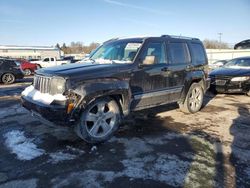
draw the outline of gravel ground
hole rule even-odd
[[[29,78],[10,86],[0,85],[0,143],[0,188],[11,187],[23,187],[27,188],[42,187],[127,187],[250,187],[250,97],[242,95],[227,95],[221,94],[215,96],[209,93],[206,96],[203,109],[198,113],[189,115],[180,112],[175,104],[135,114],[122,125],[114,137],[109,141],[100,145],[88,145],[76,137],[68,128],[46,126],[37,119],[32,117],[29,112],[20,106],[20,92],[33,80]]]

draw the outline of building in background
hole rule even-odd
[[[56,47],[37,46],[20,46],[0,45],[0,56],[5,57],[15,58],[32,59],[42,59],[46,57],[54,57],[58,59],[59,59],[64,55],[63,51],[62,51]]]

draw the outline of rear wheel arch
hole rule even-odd
[[[205,82],[205,75],[206,74],[198,72],[200,73],[197,75],[195,74],[191,74],[187,76],[185,81],[183,89],[181,95],[180,100],[177,102],[180,104],[184,102],[187,94],[189,90],[193,83],[197,83],[200,84],[204,92],[205,92],[205,87],[206,89]]]

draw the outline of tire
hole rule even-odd
[[[15,76],[11,73],[6,73],[2,75],[1,80],[4,84],[10,84],[14,83],[16,79],[15,80]]]
[[[245,94],[248,94],[246,95],[250,97],[250,90]]]
[[[204,92],[200,84],[198,83],[193,83],[190,87],[188,92],[187,94],[184,102],[179,104],[180,110],[185,113],[194,113],[198,112],[201,108],[203,103],[204,93]]]
[[[38,64],[36,65],[37,69],[41,69],[42,67]]]
[[[29,69],[24,69],[23,71],[25,76],[30,76],[32,73],[33,72]]]
[[[118,128],[120,123],[121,115],[119,106],[116,101],[108,97],[104,97],[106,98],[101,98],[94,101],[87,106],[81,114],[79,123],[75,126],[75,131],[77,135],[88,143],[97,144],[95,143],[100,143],[106,141],[112,137],[115,132]]]

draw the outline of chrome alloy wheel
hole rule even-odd
[[[85,114],[84,123],[86,127],[86,129],[88,133],[91,137],[98,138],[104,137],[110,133],[110,132],[113,128],[116,123],[117,125],[118,118],[117,114],[119,113],[119,108],[117,104],[113,101],[105,102],[107,101],[97,101],[99,102],[93,104]]]
[[[194,87],[192,91],[189,96],[188,104],[189,104],[191,110],[193,111],[197,111],[201,107],[203,99],[202,89],[199,87]]]
[[[14,82],[15,80],[15,76],[13,74],[9,73],[5,73],[2,77],[2,82],[5,84],[10,84]]]

